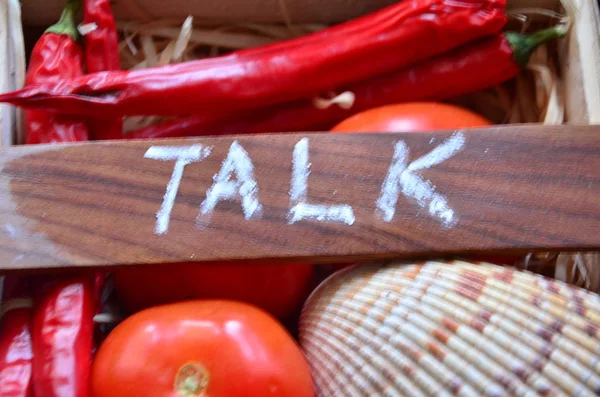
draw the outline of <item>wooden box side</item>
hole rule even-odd
[[[600,16],[597,3],[593,0],[575,0],[577,7],[576,19],[570,36],[559,49],[559,53],[563,74],[563,79],[566,102],[566,118],[569,123],[584,124],[594,124],[600,122]]]

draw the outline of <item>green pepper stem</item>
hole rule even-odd
[[[60,18],[58,22],[48,28],[44,33],[54,33],[62,35],[68,35],[74,40],[78,40],[78,33],[76,25],[76,18],[79,13],[81,6],[81,0],[68,0],[68,1],[63,10]]]
[[[506,32],[505,35],[513,50],[513,57],[521,69],[525,67],[529,61],[535,49],[539,46],[551,40],[563,37],[567,34],[568,30],[567,26],[563,25],[557,25],[550,28],[544,29],[529,35],[526,35],[514,32]]]

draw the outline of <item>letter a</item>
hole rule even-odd
[[[200,212],[196,223],[201,226],[209,222],[211,214],[219,202],[223,200],[230,200],[240,196],[244,216],[246,220],[260,217],[262,214],[262,206],[258,199],[258,185],[254,175],[254,167],[248,154],[238,142],[234,141],[229,150],[227,157],[224,161],[220,170],[214,177],[214,184],[208,189],[206,198],[201,205]],[[234,173],[236,176],[236,180],[231,180]]]

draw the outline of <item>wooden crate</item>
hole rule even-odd
[[[0,111],[0,183],[0,276],[15,270],[26,274],[86,267],[107,269],[127,265],[187,262],[320,263],[381,260],[492,252],[523,254],[535,250],[600,250],[597,222],[600,216],[600,155],[600,126],[589,126],[600,121],[600,18],[595,0],[571,0],[578,10],[570,36],[557,48],[565,105],[561,121],[572,126],[525,125],[421,134],[292,134],[122,142],[95,142],[72,145],[43,145],[11,147],[21,142],[18,113],[4,105]],[[213,19],[236,21],[280,22],[284,19],[276,0],[115,0],[115,9],[118,19],[151,20],[158,16],[183,20],[188,14]],[[238,202],[202,218],[198,206],[236,143],[247,150],[256,167],[252,170],[260,184],[263,216],[246,223]],[[558,314],[570,319],[569,310],[581,312],[583,298],[569,289],[549,283],[546,292],[538,278],[516,275],[503,269],[482,277],[476,271],[489,268],[472,266],[456,284],[472,283],[482,290],[519,278],[510,288],[511,294],[519,286],[527,291],[509,302],[519,310],[524,302],[550,319]],[[428,175],[418,182],[432,191],[425,205],[417,199],[400,205],[393,222],[378,213],[377,194],[383,192],[394,154],[401,147],[414,164],[441,147],[446,151],[414,172]],[[389,4],[397,0],[279,0],[286,4],[289,18],[295,22],[337,23]],[[0,73],[0,83],[9,91],[23,84],[25,51],[21,35],[7,34],[8,20],[20,19],[0,2],[0,58],[14,59]],[[340,222],[332,225],[313,218],[308,223],[289,220],[293,205],[294,175],[307,175],[310,160],[313,164],[300,190],[310,186],[310,199],[342,207]],[[23,2],[24,31],[29,43],[58,17],[64,0],[28,0]],[[580,371],[567,352],[549,347],[548,330],[566,328],[574,336],[572,324],[555,321],[546,323],[537,335],[545,340],[539,357],[557,351],[574,372]],[[173,151],[163,150],[166,145],[196,150],[203,164],[181,163],[180,180],[175,177]],[[539,7],[561,11],[559,0],[509,0],[510,10]],[[569,294],[568,307],[555,297],[552,307],[546,303],[548,292]],[[531,343],[523,320],[515,329],[528,349]],[[445,198],[435,191],[452,192],[452,209],[439,212]],[[175,202],[178,188],[180,196],[171,218],[162,216],[164,207]],[[578,318],[592,337],[598,329]],[[478,333],[488,339],[498,329]],[[395,286],[386,286],[385,297],[396,290]],[[508,357],[515,352],[512,343],[504,354]],[[348,303],[361,297],[346,294]],[[563,348],[565,337],[553,342]],[[175,195],[168,194],[176,179]],[[560,381],[567,377],[548,372]],[[519,362],[509,370],[525,368]],[[496,294],[506,294],[505,284]],[[486,306],[483,316],[493,315]],[[498,310],[513,311],[504,304]],[[558,190],[551,180],[559,179]],[[462,218],[457,223],[453,210]]]

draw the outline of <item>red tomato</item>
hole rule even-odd
[[[461,128],[491,126],[491,122],[475,113],[461,107],[440,103],[408,103],[386,106],[365,111],[357,114],[343,121],[332,129],[332,132],[412,132],[423,131],[446,130]]]
[[[190,301],[147,309],[128,318],[116,327],[101,346],[93,363],[92,380],[92,396],[97,397],[229,397],[270,396],[311,397],[315,395],[309,367],[300,349],[284,328],[265,312],[246,304],[226,301]]]
[[[303,264],[270,265],[216,264],[177,263],[168,265],[136,267],[126,268],[115,273],[115,281],[117,292],[124,306],[131,311],[135,311],[156,305],[191,299],[222,299],[243,301],[257,306],[278,317],[285,317],[300,307],[310,292],[314,274],[314,266]]]

